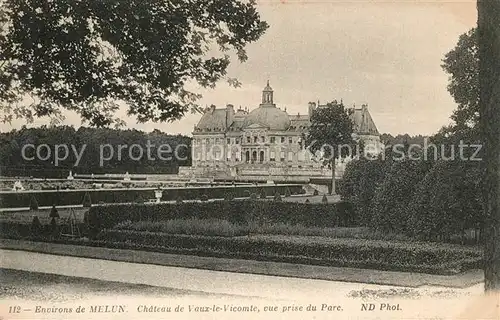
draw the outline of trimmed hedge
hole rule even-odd
[[[82,205],[86,192],[88,192],[93,203],[128,203],[136,201],[140,196],[144,199],[155,199],[155,192],[156,188],[146,188],[142,189],[126,189],[104,190],[95,189],[83,190],[59,190],[42,191],[6,192],[0,192],[0,203],[3,208],[30,207],[30,201],[33,195],[37,200],[39,206],[66,205]],[[284,193],[286,188],[291,189],[298,193],[302,189],[302,185],[285,186],[287,185],[270,185],[254,186],[251,185],[242,187],[236,186],[197,187],[164,189],[161,201],[173,201],[179,198],[186,200],[192,200],[199,199],[204,193],[210,198],[224,198],[225,194],[230,192],[236,197],[249,197],[254,192],[259,194],[264,189],[268,195],[277,192]]]
[[[482,254],[477,250],[465,248],[453,249],[422,244],[375,241],[337,239],[338,241],[327,243],[314,242],[310,243],[298,243],[293,241],[264,239],[245,237],[217,237],[185,235],[174,235],[162,233],[142,232],[127,230],[106,230],[98,235],[97,240],[104,241],[112,246],[126,243],[137,249],[164,252],[172,252],[210,256],[279,261],[297,263],[335,266],[369,268],[384,270],[394,270],[441,274],[454,274],[476,268],[480,268],[482,260]]]
[[[223,237],[182,235],[124,230],[105,230],[96,235],[96,240],[56,238],[52,237],[50,225],[41,225],[41,230],[32,230],[31,224],[21,224],[0,222],[0,238],[25,239],[37,241],[104,247],[122,249],[133,249],[157,252],[187,254],[205,256],[259,260],[343,267],[352,267],[438,274],[454,274],[481,267],[483,258],[481,251],[475,248],[431,243],[418,243],[353,239],[336,239],[325,242],[312,240],[304,243],[294,238],[272,239],[268,237]],[[86,227],[80,224],[81,231]]]
[[[95,206],[90,209],[90,214],[96,214],[102,228],[111,228],[120,222],[128,220],[133,221],[151,220],[152,221],[195,218],[202,219],[219,219],[226,220],[232,223],[243,224],[251,222],[255,218],[262,218],[271,223],[278,222],[308,226],[333,227],[340,226],[345,227],[354,226],[355,219],[351,205],[343,202],[331,204],[311,204],[268,201],[261,201],[242,200],[238,201],[219,201],[200,203],[190,202],[170,204],[166,203],[160,204],[126,204]]]

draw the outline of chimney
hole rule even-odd
[[[309,118],[311,118],[313,113],[316,108],[316,103],[314,102],[309,102],[308,105],[308,114]]]
[[[226,127],[229,127],[232,123],[234,119],[235,112],[234,110],[234,106],[231,104],[227,104],[226,109]]]

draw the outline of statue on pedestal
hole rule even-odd
[[[131,179],[130,174],[127,172],[126,172],[123,180],[126,181],[130,181]]]
[[[70,171],[68,177],[67,175],[67,180],[73,180],[74,178],[73,173],[72,175],[72,171]]]
[[[11,190],[16,191],[24,191],[25,189],[21,183],[20,179],[19,181],[18,179],[14,184],[13,189]]]
[[[163,195],[163,191],[162,191],[161,187],[157,187],[159,188],[155,190],[155,193],[156,203],[160,203],[161,201],[161,199]]]

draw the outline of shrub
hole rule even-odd
[[[387,171],[387,167],[391,164],[383,159],[367,159],[363,156],[361,159],[351,161],[347,164],[343,178],[339,184],[338,190],[342,200],[347,201],[352,203],[361,224],[368,226],[371,225],[372,217],[372,210],[373,200],[376,189],[382,182]]]
[[[224,196],[224,200],[229,201],[233,200],[234,198],[234,194],[230,192],[226,193]]]
[[[310,203],[310,201],[311,200],[307,199],[305,201],[306,204]]]
[[[32,235],[34,236],[38,236],[41,234],[42,230],[42,226],[38,216],[33,216],[33,217],[30,230]]]
[[[277,202],[281,202],[282,200],[281,195],[278,193],[276,193],[274,197],[273,201]]]
[[[140,204],[144,204],[145,202],[145,200],[142,195],[140,195],[136,198],[135,203]]]
[[[51,220],[50,225],[50,229],[52,237],[58,237],[59,235],[59,228],[56,221],[55,217],[52,217]]]
[[[314,189],[313,194],[314,196],[318,196],[319,194],[318,190],[316,189]]]
[[[183,201],[182,197],[179,196],[178,198],[177,196],[176,203],[180,204],[184,202]]]
[[[97,210],[97,207],[93,207],[88,211],[87,218],[87,223],[86,228],[88,232],[88,235],[90,239],[94,239],[99,233],[101,231],[102,223],[102,217]],[[103,210],[104,207],[100,207],[99,210]]]
[[[57,209],[55,206],[56,205],[53,205],[50,212],[49,217],[52,218],[58,218],[60,217]]]
[[[481,229],[484,219],[481,200],[480,175],[478,164],[472,162],[440,160],[434,166],[417,185],[416,191],[408,206],[410,217],[408,224],[408,235],[428,240],[435,239],[449,240],[456,235],[463,236],[466,229],[476,228]]]
[[[284,196],[286,197],[290,197],[291,195],[289,188],[287,188],[286,187]]]
[[[30,201],[30,210],[38,210],[39,205],[38,204],[36,197],[33,195],[32,194]]]
[[[372,211],[372,225],[378,229],[383,231],[406,232],[408,229],[408,224],[410,220],[410,214],[408,209],[408,205],[412,199],[411,197],[414,193],[419,182],[424,178],[427,167],[424,161],[406,160],[394,161],[390,169],[386,174],[384,180],[376,190],[373,198]]]
[[[324,194],[321,201],[323,202],[321,203],[327,204],[328,202],[327,196]]]
[[[83,201],[82,200],[83,207],[90,207],[92,206],[92,202],[91,200],[90,193],[88,192],[86,192],[84,196]]]
[[[203,194],[200,196],[200,200],[205,202],[209,200],[207,199],[209,199],[207,194]]]
[[[249,198],[251,194],[249,190],[245,190],[243,194],[245,198]]]
[[[260,197],[261,199],[265,199],[267,198],[267,194],[265,189],[262,189],[260,192]]]
[[[252,193],[250,197],[250,199],[255,200],[259,199],[258,198],[257,194],[256,193]]]

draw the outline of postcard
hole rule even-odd
[[[0,319],[500,319],[499,181],[500,65],[500,1],[314,0],[106,0],[66,1],[0,0]]]

